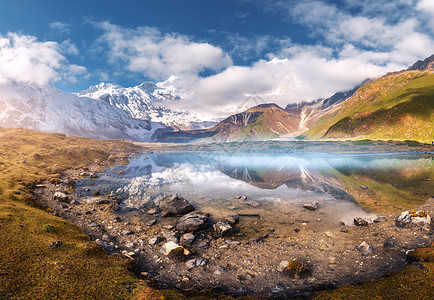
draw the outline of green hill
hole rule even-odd
[[[377,139],[416,140],[422,142],[429,142],[434,140],[434,120],[433,116],[434,108],[434,73],[430,71],[407,71],[388,74],[360,88],[353,96],[343,103],[342,107],[331,117],[320,119],[316,125],[304,134],[305,138],[313,139],[324,138],[364,138]]]

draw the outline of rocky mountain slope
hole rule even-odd
[[[406,140],[407,139],[429,142],[434,140],[434,73],[434,54],[427,59],[417,62],[406,70],[390,73],[375,80],[366,80],[358,87],[350,91],[337,93],[329,98],[289,105],[283,109],[274,104],[259,105],[239,114],[233,115],[222,121],[212,128],[207,130],[191,131],[181,131],[160,134],[156,140],[164,142],[218,141],[216,142],[266,139],[284,137],[299,137],[309,139],[334,138],[361,138]]]
[[[101,139],[129,139],[139,141],[146,141],[150,139],[155,130],[162,127],[162,125],[152,126],[150,121],[135,118],[128,114],[122,109],[105,101],[81,97],[71,94],[67,94],[49,85],[42,86],[26,83],[15,83],[0,86],[0,126],[5,127],[25,128],[34,129],[46,132],[53,132],[62,133],[73,136],[80,136]]]
[[[316,123],[320,117],[329,115],[336,111],[342,102],[352,95],[356,89],[348,91],[336,93],[332,97],[325,99],[321,99],[310,102],[305,102],[289,105],[284,109],[275,104],[263,104],[250,108],[244,112],[229,116],[210,129],[202,130],[193,130],[169,132],[159,134],[156,141],[163,142],[190,142],[194,141],[205,142],[215,141],[216,142],[252,140],[262,140],[283,137],[294,137],[303,133]]]
[[[173,110],[167,107],[170,102],[181,100],[180,96],[174,94],[170,91],[160,87],[156,84],[152,82],[145,82],[137,86],[125,88],[118,85],[103,83],[98,84],[78,93],[78,97],[85,97],[102,100],[125,111],[133,118],[145,120],[156,123],[176,129],[198,129],[210,127],[216,124],[215,122],[210,122],[202,119],[198,116],[186,111]]]
[[[124,88],[113,84],[101,83],[77,94],[71,94],[65,93],[49,85],[41,86],[29,83],[9,82],[0,85],[0,126],[15,128],[26,128],[49,132],[56,132],[74,136],[80,136],[99,139],[123,139],[146,142],[155,140],[156,135],[167,130],[201,128],[213,126],[214,122],[204,122],[188,112],[172,110],[164,106],[169,102],[179,100],[179,97],[153,83],[147,82],[131,88]]]
[[[288,134],[298,129],[299,119],[297,115],[286,111],[275,104],[263,104],[251,108],[239,114],[232,115],[220,122],[212,128],[203,130],[197,130],[170,132],[160,134],[157,138],[157,141],[166,142],[189,142],[195,140],[222,141],[248,140],[255,139],[267,139],[277,137],[283,133]]]

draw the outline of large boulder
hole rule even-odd
[[[411,211],[406,211],[400,214],[397,218],[395,222],[396,226],[401,228],[408,227],[420,227],[429,226],[431,222],[431,218],[430,216],[426,211],[422,210],[417,211],[415,210],[409,210]]]
[[[194,211],[195,208],[186,200],[184,198],[180,197],[176,194],[171,194],[173,195],[168,196],[162,204],[160,204],[159,208],[163,217],[178,216],[184,215],[190,212]]]
[[[179,231],[184,232],[192,232],[204,229],[207,227],[209,218],[209,214],[201,212],[197,211],[199,212],[191,212],[181,217],[176,225],[176,229]]]

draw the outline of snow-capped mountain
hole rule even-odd
[[[208,122],[193,114],[187,111],[174,110],[169,108],[172,101],[178,101],[182,98],[175,94],[171,90],[163,88],[152,82],[145,82],[137,86],[125,88],[118,85],[103,83],[97,85],[76,94],[81,97],[85,97],[102,100],[125,111],[134,118],[146,120],[150,121],[154,124],[160,124],[178,129],[197,129],[210,127],[216,124],[216,122]]]
[[[148,120],[134,118],[124,110],[103,100],[77,96],[77,95],[64,93],[49,85],[39,86],[35,84],[14,82],[0,85],[0,126],[9,127],[19,127],[33,129],[48,132],[54,132],[100,139],[129,139],[137,141],[149,141],[156,130],[164,127],[158,124],[153,124]]]

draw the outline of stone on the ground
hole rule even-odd
[[[249,242],[251,244],[256,244],[262,242],[267,238],[269,237],[269,234],[263,234],[265,235],[261,235],[261,236],[250,239]]]
[[[394,249],[399,248],[398,243],[397,245],[397,240],[395,236],[393,236],[389,238],[384,242],[383,247],[386,249]]]
[[[313,211],[317,210],[319,208],[319,204],[316,202],[311,202],[313,203],[308,203],[303,205],[303,208]]]
[[[157,223],[157,219],[154,219],[149,221],[145,224],[148,226],[152,226],[156,224]]]
[[[193,267],[206,266],[208,263],[208,259],[202,258],[196,258],[194,259],[188,260],[186,263],[187,268],[190,269],[195,268]]]
[[[209,242],[205,241],[202,242],[197,245],[197,247],[202,248],[209,248],[210,245]]]
[[[136,246],[137,245],[133,242],[130,242],[124,245],[128,248],[135,248]]]
[[[411,211],[406,211],[400,214],[397,218],[395,222],[396,226],[401,228],[408,227],[418,227],[429,226],[431,222],[431,218],[430,216],[426,211],[422,210],[409,210]]]
[[[172,259],[176,259],[181,260],[187,256],[191,254],[189,251],[178,244],[174,242],[170,241],[172,242],[168,242],[163,245],[160,251],[165,255]]]
[[[360,217],[356,217],[355,219],[354,217],[354,224],[357,226],[368,226],[368,221]]]
[[[95,242],[100,245],[107,251],[110,251],[108,252],[114,251],[114,245],[111,245],[99,239],[96,239]]]
[[[383,216],[381,216],[373,220],[374,224],[375,223],[385,222],[387,219]]]
[[[102,239],[102,241],[106,242],[110,242],[114,240],[114,237],[108,234],[104,234],[101,239]]]
[[[165,232],[163,233],[163,237],[165,238],[167,242],[171,242],[178,243],[179,241],[179,237],[177,233],[176,232],[168,231],[170,232]]]
[[[215,275],[221,275],[227,272],[225,268],[220,266],[221,267],[219,267],[212,273]]]
[[[188,245],[192,244],[195,239],[195,235],[192,233],[186,233],[181,236],[180,241],[183,244]]]
[[[56,249],[60,248],[63,244],[64,243],[60,241],[56,241],[51,243],[50,242],[49,246],[54,249]]]
[[[241,245],[241,242],[232,240],[231,239],[227,239],[226,241],[225,239],[225,243],[231,245]]]
[[[283,272],[284,268],[285,268],[289,265],[289,261],[281,261],[281,263],[277,266],[277,270],[280,272]]]
[[[361,253],[366,255],[372,253],[373,249],[372,245],[368,244],[367,242],[363,241],[361,244],[356,247],[357,250],[361,252]]]
[[[153,208],[149,210],[148,209],[147,214],[148,214],[152,215],[157,213],[160,211],[158,209],[154,208]]]
[[[186,200],[184,198],[180,197],[176,194],[169,195],[171,196],[166,197],[164,203],[160,204],[159,208],[163,217],[176,216],[178,216],[186,214],[192,211],[194,211],[195,208]]]
[[[234,225],[238,223],[239,221],[239,215],[230,215],[225,218],[225,220],[226,222],[232,225]]]
[[[134,232],[130,230],[122,230],[121,233],[123,235],[130,235],[134,234]]]
[[[184,232],[193,232],[204,229],[208,226],[209,215],[210,214],[197,211],[198,212],[191,212],[181,217],[178,221],[176,225],[176,229],[179,231]]]
[[[163,240],[163,238],[159,236],[158,236],[151,238],[148,242],[149,245],[153,245],[152,246],[157,244]]]
[[[69,198],[68,197],[65,193],[61,192],[55,192],[53,196],[54,200],[57,200],[61,202],[68,202]]]
[[[93,222],[89,224],[89,227],[94,228],[96,228],[100,226],[94,222]]]
[[[233,229],[232,225],[225,221],[220,221],[213,225],[214,230],[218,233],[217,234],[223,237],[225,236],[229,236],[233,234]]]

